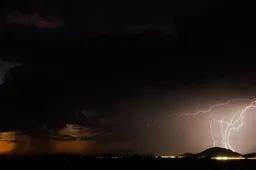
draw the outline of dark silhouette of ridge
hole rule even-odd
[[[215,147],[207,149],[202,152],[197,154],[197,156],[204,157],[210,157],[223,156],[234,157],[238,156],[242,156],[242,155],[236,152],[234,152],[231,150],[223,148],[218,147]]]
[[[246,158],[249,158],[256,157],[256,153],[249,153],[247,154],[242,155]]]
[[[179,156],[183,157],[194,157],[194,154],[190,153],[185,153]]]
[[[199,153],[194,154],[190,153],[185,153],[181,155],[180,156],[180,157],[189,158],[208,158],[220,156],[223,157],[223,156],[230,157],[238,157],[243,156],[242,154],[235,152],[234,152],[231,150],[219,147],[214,147],[207,149]]]

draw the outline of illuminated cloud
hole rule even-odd
[[[88,140],[93,139],[100,136],[100,133],[95,130],[85,127],[79,125],[69,124],[65,124],[65,127],[64,127],[60,129],[56,132],[50,136],[50,138],[59,141],[77,141]]]
[[[60,18],[53,18],[55,17],[45,19],[40,16],[41,15],[35,14],[25,14],[21,12],[17,11],[10,13],[6,16],[5,23],[6,26],[14,24],[18,24],[22,26],[33,26],[38,28],[39,29],[54,29],[59,27],[63,25],[63,23]]]
[[[96,138],[102,135],[95,130],[85,127],[73,124],[68,124],[67,122],[64,127],[58,130],[53,134],[50,137],[49,143],[52,149],[51,152],[58,153],[73,153],[78,154],[95,154],[99,152],[101,152],[102,149],[95,139]]]

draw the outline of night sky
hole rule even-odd
[[[137,1],[121,2],[114,0],[107,1],[99,0],[85,2],[81,0],[67,1],[32,1],[21,0],[15,5],[9,1],[3,1],[0,20],[1,24],[0,33],[2,45],[0,49],[1,64],[0,69],[1,86],[0,91],[0,129],[5,137],[0,142],[0,153],[76,152],[88,154],[109,153],[132,154],[179,154],[187,152],[199,152],[214,145],[231,149],[242,153],[255,152],[255,122],[254,109],[249,109],[242,120],[238,118],[243,108],[250,104],[256,95],[255,80],[254,45],[251,41],[254,36],[253,26],[247,13],[239,14],[231,8],[225,8],[231,11],[224,14],[224,3],[219,1],[183,0],[157,1]],[[215,107],[213,111],[196,116],[182,116],[178,119],[176,113],[193,113],[202,110],[208,110],[213,104],[226,102],[233,98],[238,99],[225,106]],[[69,129],[67,124],[81,126],[79,130]],[[233,133],[227,138],[223,139],[221,133],[227,129],[226,134]],[[244,124],[239,131],[234,129],[240,125],[241,120]],[[223,127],[217,120],[223,120]],[[234,123],[228,127],[229,122]]]

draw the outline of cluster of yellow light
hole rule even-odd
[[[97,157],[95,158],[104,159],[119,159],[124,157],[120,156],[114,156],[112,157]]]
[[[176,158],[186,158],[183,156],[179,156]]]
[[[218,156],[220,157],[214,157],[210,159],[221,160],[241,160],[246,158],[242,157],[224,157]]]
[[[162,156],[159,157],[163,158],[175,158],[175,156],[169,156],[166,155]]]

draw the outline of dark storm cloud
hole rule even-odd
[[[207,1],[198,0],[192,3],[186,0],[181,1],[171,0],[173,1],[150,2],[144,0],[139,2],[135,1],[128,1],[123,3],[113,0],[107,2],[100,0],[87,2],[79,0],[74,1],[44,1],[46,2],[38,1],[21,1],[20,4],[21,4],[31,11],[32,15],[28,16],[21,12],[17,15],[13,15],[12,20],[16,22],[18,21],[25,24],[32,24],[38,27],[54,28],[63,24],[61,21],[57,20],[51,22],[44,18],[44,16],[49,16],[62,18],[65,23],[63,26],[68,32],[69,36],[76,36],[83,35],[88,36],[102,34],[113,34],[131,32],[137,31],[141,28],[152,29],[158,29],[169,35],[173,33],[173,29],[176,25],[175,20],[180,17],[187,17],[191,15],[197,15],[204,9],[208,8],[211,4]],[[15,4],[11,9],[16,10]],[[35,22],[32,18],[38,18]],[[217,1],[213,4],[219,4]],[[221,7],[221,5],[217,5],[215,6]],[[37,15],[40,17],[32,17]]]
[[[0,100],[1,115],[5,117],[0,125],[4,129],[23,129],[30,134],[40,133],[41,137],[45,133],[42,129],[42,122],[46,123],[50,129],[59,129],[63,122],[68,122],[94,128],[100,131],[106,131],[108,140],[123,140],[135,145],[131,146],[141,152],[156,151],[166,151],[166,148],[176,152],[185,148],[181,145],[177,148],[175,143],[186,143],[183,136],[175,131],[176,127],[172,124],[172,118],[165,116],[175,111],[184,109],[184,105],[188,104],[197,97],[205,95],[207,90],[211,90],[213,86],[219,86],[215,80],[227,80],[227,75],[240,71],[235,66],[240,65],[240,60],[231,68],[236,58],[225,59],[213,56],[217,53],[223,55],[224,16],[223,9],[213,8],[202,10],[203,5],[198,5],[196,9],[191,7],[194,3],[189,5],[179,1],[178,8],[153,8],[156,4],[149,4],[152,8],[143,9],[142,7],[134,8],[126,8],[102,9],[97,1],[82,5],[82,1],[76,1],[67,8],[66,15],[62,15],[65,31],[61,33],[62,39],[50,38],[59,35],[55,29],[50,32],[29,32],[29,36],[24,38],[16,36],[2,46],[6,60],[16,59],[25,63],[23,67],[14,69],[6,75],[5,82],[1,87]],[[108,32],[109,36],[96,38],[91,41],[87,41],[81,36],[72,42],[68,39],[74,35],[89,35],[90,31],[96,34]],[[130,35],[114,39],[111,33],[122,32],[125,30],[139,35]],[[222,90],[222,94],[232,87],[233,83],[229,82],[228,86]],[[39,15],[46,13],[48,8],[41,8]],[[212,98],[217,93],[218,89],[207,96]],[[62,135],[55,140],[66,140]],[[40,35],[41,38],[36,39],[31,35]],[[181,139],[171,139],[173,134]],[[190,57],[196,55],[203,55],[202,59],[198,57]],[[90,136],[80,140],[91,140]],[[206,57],[206,53],[215,57]],[[200,86],[209,83],[209,87]],[[169,35],[164,38],[161,33]],[[187,56],[185,57],[169,57],[171,56]],[[76,139],[69,136],[68,140]],[[182,126],[180,130],[187,131]],[[230,93],[236,93],[232,89]],[[113,2],[112,7],[117,4]],[[27,20],[22,22],[28,24]],[[134,6],[138,3],[134,1]],[[236,81],[241,81],[235,77]]]
[[[60,123],[66,120],[65,119],[73,121],[72,116],[74,120],[75,114],[77,110],[76,106],[72,106],[72,102],[68,102],[65,96],[64,91],[65,88],[63,84],[64,80],[61,76],[63,75],[56,73],[53,69],[51,72],[47,71],[43,68],[28,68],[21,66],[13,69],[5,75],[4,82],[1,89],[1,94],[2,98],[1,103],[3,111],[2,114],[5,114],[6,119],[8,119],[10,124],[24,126],[31,124],[35,125],[39,123],[42,127],[42,121]],[[67,108],[65,109],[60,106],[66,103]]]
[[[224,33],[222,30],[223,17],[222,9],[217,8],[211,8],[206,5],[202,8],[196,9],[196,12],[191,13],[184,15],[176,14],[179,10],[175,8],[175,5],[160,4],[149,4],[149,7],[143,7],[143,3],[133,8],[133,4],[136,6],[136,2],[129,2],[130,7],[119,8],[121,4],[110,2],[106,4],[101,1],[93,2],[85,2],[80,0],[71,3],[57,2],[51,7],[52,2],[43,3],[37,2],[36,7],[44,3],[40,9],[32,11],[30,15],[26,15],[22,12],[16,14],[13,20],[17,20],[26,23],[31,23],[31,19],[34,14],[38,14],[38,21],[43,20],[48,22],[47,17],[42,13],[47,13],[49,7],[52,12],[54,8],[65,11],[61,14],[50,12],[49,16],[62,18],[64,25],[61,26],[61,30],[57,29],[53,29],[45,31],[31,30],[18,30],[10,33],[6,30],[2,33],[4,38],[1,39],[4,43],[0,50],[4,57],[10,59],[12,57],[21,61],[32,62],[39,62],[43,61],[47,63],[67,63],[69,62],[75,65],[81,61],[75,62],[79,58],[84,58],[89,55],[101,56],[103,50],[108,57],[104,59],[95,59],[94,64],[89,64],[91,67],[96,66],[100,67],[106,63],[120,62],[125,55],[128,60],[134,56],[135,47],[139,47],[138,52],[140,56],[157,55],[162,55],[183,56],[187,54],[194,55],[203,55],[208,54],[213,55],[218,54],[223,55],[223,38]],[[95,41],[87,41],[86,36],[101,35],[104,33],[108,36],[94,38]],[[58,58],[65,55],[72,56],[72,60],[60,61]],[[113,35],[119,34],[127,36],[117,37],[113,38]],[[61,22],[57,19],[57,24],[52,26],[58,26]],[[181,2],[177,8],[182,8]],[[166,10],[166,15],[160,13]],[[88,60],[93,60],[92,57],[87,57]],[[113,59],[120,55],[123,55],[117,59]],[[144,48],[145,46],[148,50],[140,50]],[[153,50],[162,48],[160,51]],[[104,4],[105,9],[100,6]],[[134,18],[139,18],[137,22]],[[25,36],[21,33],[26,32]],[[37,26],[41,24],[36,22]],[[169,35],[164,38],[163,35]],[[133,50],[127,49],[131,47]],[[70,39],[74,40],[71,43]],[[29,6],[35,6],[34,4]],[[111,62],[109,58],[112,58]]]
[[[66,137],[60,136],[56,137],[51,137],[48,139],[52,139],[58,141],[82,141],[93,140],[97,138],[98,137],[92,137],[84,138],[86,137],[81,138],[77,139],[79,138],[72,137],[68,136],[70,137],[64,136]]]
[[[4,83],[3,82],[3,81],[5,74],[6,73],[14,67],[21,65],[18,63],[6,62],[1,60],[1,57],[0,59],[0,84]]]
[[[23,141],[13,140],[0,140],[0,142],[4,142],[13,143],[19,143]]]
[[[66,75],[64,74],[64,70],[57,68],[47,68],[46,66],[38,65],[31,66],[26,64],[21,66],[17,66],[5,74],[4,82],[1,86],[0,97],[1,112],[0,116],[4,117],[1,121],[0,131],[4,131],[21,130],[27,135],[35,137],[44,137],[59,141],[66,140],[77,141],[92,140],[96,138],[112,138],[115,128],[104,124],[101,117],[102,111],[98,112],[100,98],[95,98],[94,94],[98,93],[94,83],[88,86],[88,79],[70,81],[69,75],[73,75],[77,72],[72,71]],[[82,129],[75,133],[67,131],[65,135],[59,135],[56,131],[60,130],[65,126],[65,122],[74,125],[81,125]],[[54,135],[51,133],[55,131]],[[100,97],[100,94],[96,95]]]

